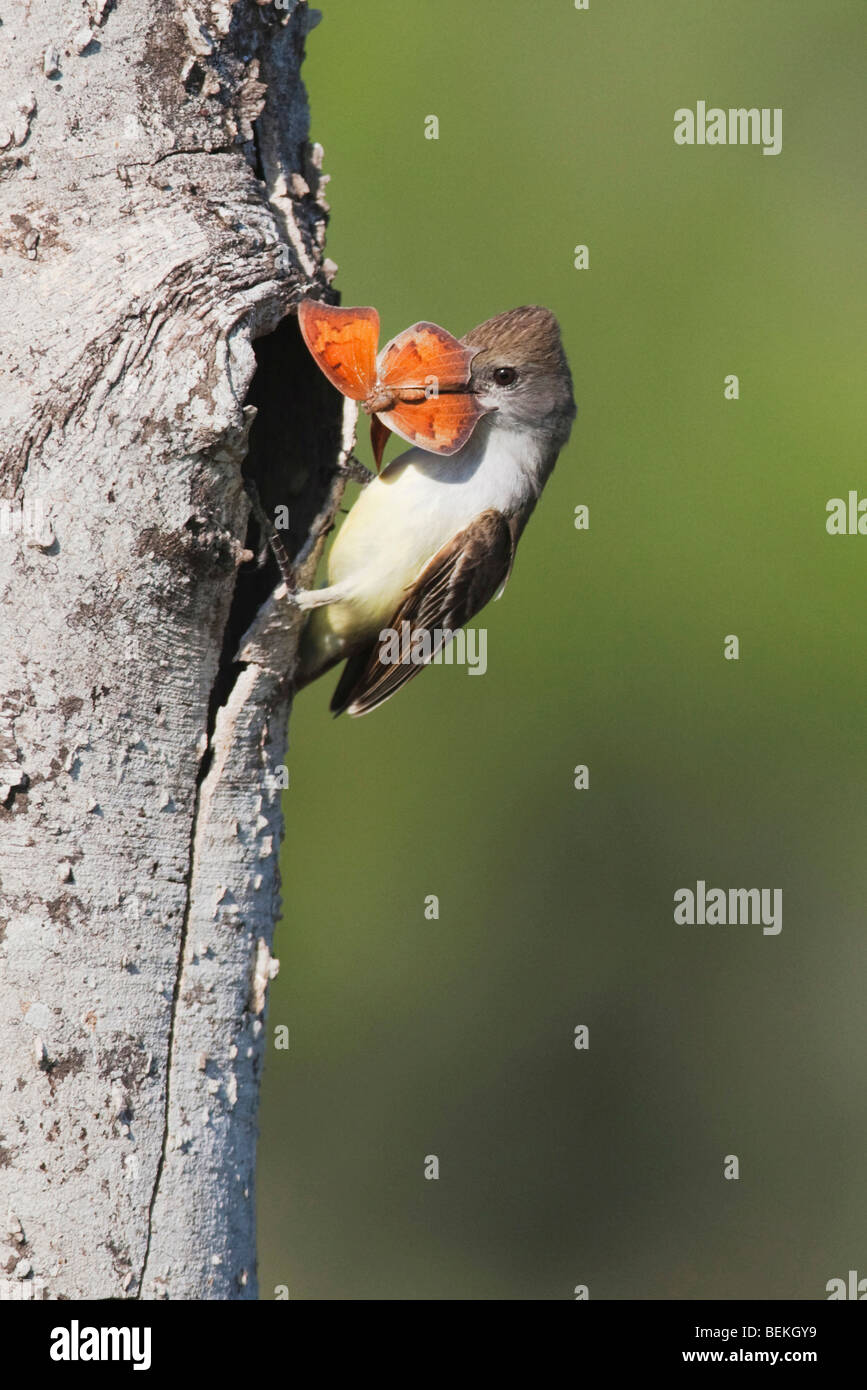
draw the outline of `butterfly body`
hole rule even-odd
[[[407,404],[417,403],[423,400],[425,396],[423,387],[406,386],[398,390],[378,384],[361,403],[362,409],[368,414],[390,413],[401,402]]]

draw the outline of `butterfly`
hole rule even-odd
[[[303,299],[298,307],[298,320],[303,339],[321,371],[342,394],[361,403],[363,410],[371,416],[371,442],[378,472],[390,432],[427,451],[445,455],[455,454],[469,439],[479,419],[486,413],[470,389],[470,366],[477,349],[466,346],[436,324],[420,321],[396,336],[376,355],[381,321],[374,307],[337,308],[313,299]]]

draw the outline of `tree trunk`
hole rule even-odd
[[[91,0],[72,18],[63,0],[10,0],[0,30],[0,262],[2,391],[0,589],[0,1277],[47,1297],[256,1298],[254,1183],[256,1115],[272,932],[280,901],[277,873],[288,685],[298,626],[273,590],[274,571],[251,564],[242,471],[257,480],[265,506],[290,505],[289,548],[304,552],[308,577],[341,483],[336,465],[353,429],[301,346],[290,305],[335,268],[321,262],[326,212],[299,71],[311,12],[300,2],[282,9],[245,0]]]

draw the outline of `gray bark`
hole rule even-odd
[[[254,1171],[258,1091],[273,924],[279,909],[280,780],[297,621],[271,592],[272,574],[251,565],[241,467],[257,478],[266,506],[291,505],[290,547],[304,549],[308,578],[321,543],[315,523],[337,500],[341,423],[286,313],[302,292],[334,273],[322,259],[326,209],[300,74],[308,9],[223,0],[6,0],[0,32],[0,524],[0,1278],[58,1297],[255,1298]],[[248,638],[243,662],[233,662],[240,635],[251,626],[270,640]],[[348,451],[353,420],[347,411],[342,428]]]

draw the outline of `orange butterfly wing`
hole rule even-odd
[[[485,413],[472,396],[451,394],[414,403],[400,402],[393,410],[381,413],[380,418],[387,428],[411,443],[430,452],[445,455],[454,454],[469,440],[478,421]]]
[[[311,299],[304,299],[298,305],[298,320],[303,339],[317,364],[328,379],[342,394],[356,400],[363,400],[374,387],[376,375],[376,356],[380,327],[379,315],[373,307],[340,308]]]
[[[425,387],[430,377],[436,377],[440,391],[450,391],[465,386],[469,380],[471,361],[478,349],[466,347],[445,330],[433,323],[419,322],[395,337],[383,349],[377,363],[378,380],[385,386],[400,387],[418,386]]]
[[[409,442],[434,452],[446,455],[453,454],[467,442],[484,411],[473,394],[465,389],[469,383],[472,358],[478,350],[464,345],[439,326],[428,322],[419,322],[386,344],[377,362],[377,377],[383,388],[401,392],[414,389],[437,392],[417,400],[398,400],[394,407],[378,414],[382,422]]]

